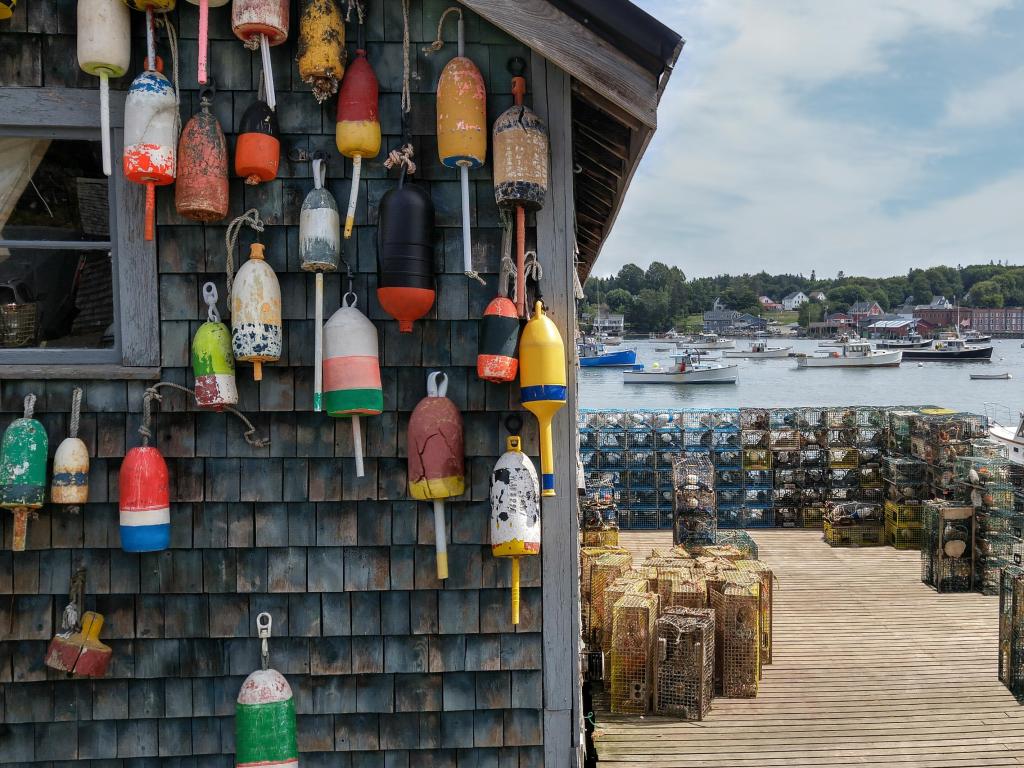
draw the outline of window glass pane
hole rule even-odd
[[[111,253],[103,250],[0,249],[0,348],[29,348],[33,347],[94,349],[112,347],[114,342],[114,308]]]
[[[16,240],[80,240],[109,241],[108,181],[102,172],[100,141],[70,140],[55,140],[21,137],[0,137],[0,239]]]

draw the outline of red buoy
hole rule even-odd
[[[149,446],[131,448],[123,460],[119,477],[119,490],[120,532],[122,549],[127,552],[148,552],[166,549],[170,543],[169,486],[169,474],[165,460],[156,448]]]
[[[382,308],[399,322],[399,330],[404,333],[412,332],[413,322],[427,314],[434,302],[435,296],[433,266],[434,251],[433,246],[434,209],[429,195],[418,185],[405,183],[404,170],[398,186],[385,194],[379,203],[378,242],[378,300]]]
[[[178,151],[178,166],[175,187],[175,204],[177,212],[183,217],[200,222],[212,222],[222,220],[227,214],[229,205],[228,194],[228,167],[226,140],[219,122],[211,110],[212,93],[209,89],[202,91],[199,111],[188,122],[182,131]]]
[[[497,383],[509,382],[515,379],[518,371],[518,361],[516,354],[520,325],[518,312],[514,303],[506,296],[498,296],[489,303],[485,311],[481,324],[477,370],[480,379]]]

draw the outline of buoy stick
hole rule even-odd
[[[110,176],[112,172],[111,159],[110,130],[109,101],[109,73],[102,69],[99,73],[100,83],[100,104],[102,159],[104,175]]]
[[[355,154],[352,159],[353,166],[350,196],[346,215],[344,231],[344,239],[350,239],[353,230],[355,214],[361,170],[361,155]]]
[[[19,552],[25,551],[26,546],[28,515],[29,511],[27,507],[18,507],[13,510],[14,520],[12,543],[12,551]]]
[[[552,420],[550,416],[539,419],[540,437],[541,478],[542,496],[547,497],[557,496],[554,487],[553,447],[552,426]]]
[[[525,302],[526,298],[525,283],[525,209],[520,205],[516,205],[516,307],[517,313],[521,318],[526,315]]]
[[[459,57],[465,57],[464,25],[463,14],[460,12],[458,16],[457,29],[457,51]]]
[[[156,61],[154,31],[154,20],[152,8],[147,7],[146,12],[146,36],[148,69],[152,71],[156,71]]]
[[[208,17],[209,5],[208,0],[200,0],[199,9],[199,39],[198,70],[197,79],[199,84],[206,85],[208,81],[207,65],[208,37]]]
[[[323,376],[323,277],[322,271],[316,271],[315,276],[315,349],[314,377],[313,412],[320,412],[322,408]]]
[[[436,499],[433,501],[434,513],[435,541],[437,575],[439,580],[444,580],[448,578],[448,564],[446,544],[444,501],[443,499]]]
[[[253,376],[255,381],[262,381],[262,361],[253,361]]]
[[[357,415],[352,415],[352,433],[356,476],[362,478],[365,474],[364,469],[360,417]]]
[[[154,237],[155,201],[155,184],[151,182],[147,182],[145,196],[145,214],[144,237],[145,241],[152,241]]]
[[[511,594],[512,616],[512,625],[519,625],[520,607],[520,563],[518,557],[512,557],[512,579]]]
[[[270,53],[270,46],[268,38],[265,34],[260,34],[260,46],[263,66],[263,70],[267,104],[272,111],[276,111],[276,98],[272,68]]]
[[[460,167],[460,174],[462,201],[462,219],[463,239],[464,271],[467,276],[475,275],[472,262],[470,213],[469,198],[469,169],[467,164],[463,163]]]

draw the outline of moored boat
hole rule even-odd
[[[951,361],[991,360],[994,348],[991,344],[982,344],[976,345],[968,344],[963,338],[955,337],[953,338],[936,340],[930,347],[909,349],[903,350],[905,360],[911,360],[926,361],[930,360]]]
[[[697,350],[722,350],[735,348],[735,341],[731,339],[721,339],[717,334],[711,333],[701,333],[689,341],[677,342],[677,348],[689,348]]]
[[[856,334],[847,334],[840,334],[833,338],[819,342],[817,347],[842,347],[852,342],[860,341],[860,337]]]
[[[663,368],[656,363],[649,368],[639,365],[623,372],[623,383],[686,384],[734,384],[738,379],[738,366],[734,364],[722,364],[702,361],[698,356],[688,355],[673,356],[677,363],[672,368]]]
[[[974,373],[970,374],[970,380],[1008,380],[1012,378],[1012,375],[1008,372],[1004,372],[1002,373],[993,373],[989,374],[983,373]]]
[[[636,363],[636,351],[632,349],[627,349],[611,351],[605,351],[602,345],[585,343],[579,345],[578,350],[580,367],[633,367]]]
[[[969,344],[985,344],[992,341],[992,336],[989,334],[984,334],[976,330],[968,330],[964,335],[964,340]]]
[[[752,342],[747,350],[724,351],[723,356],[727,358],[744,358],[753,359],[776,358],[787,358],[792,350],[792,346],[778,347],[770,347],[764,340],[757,340]]]
[[[902,338],[880,339],[875,342],[876,349],[904,349],[902,350],[930,347],[932,343],[930,339],[925,339],[915,332],[911,332],[907,336]]]
[[[874,350],[868,342],[859,341],[845,344],[841,351],[835,351],[826,354],[806,355],[797,355],[797,368],[871,367],[884,367],[899,366],[905,353],[905,350]]]

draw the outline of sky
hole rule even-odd
[[[911,267],[997,262],[1024,263],[1024,0],[632,0],[682,35],[687,42],[658,109],[659,127],[636,174],[617,221],[593,273],[611,275],[629,261],[645,266],[655,260],[679,267],[690,277],[756,271],[881,276],[904,273]]]

